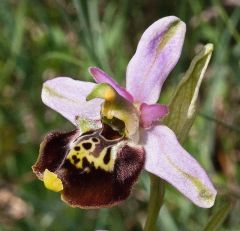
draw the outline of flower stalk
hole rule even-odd
[[[144,231],[154,231],[156,228],[157,219],[161,208],[163,204],[164,200],[165,184],[164,180],[152,174],[150,174],[150,182],[151,180],[150,187],[150,197],[148,205],[148,210],[147,219],[145,224]]]

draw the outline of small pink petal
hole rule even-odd
[[[120,95],[126,99],[130,102],[133,102],[133,98],[131,94],[117,83],[115,80],[106,73],[99,68],[97,67],[90,67],[89,70],[90,73],[93,77],[97,84],[98,83],[107,83],[113,87],[118,93]]]
[[[185,24],[178,17],[170,16],[161,19],[152,24],[143,34],[139,42],[136,52],[130,61],[127,68],[127,86],[126,88],[132,95],[137,102],[144,102],[150,104],[156,103],[159,97],[162,86],[165,80],[178,61],[182,48],[186,29]]]
[[[180,145],[173,131],[167,127],[163,125],[159,125],[153,127],[149,130],[142,129],[141,134],[141,139],[140,144],[144,146],[146,152],[146,156],[145,169],[150,172],[160,177],[168,182],[178,189],[181,192],[194,203],[200,207],[204,207],[206,208],[211,207],[214,203],[217,192],[208,177],[206,173],[196,160]]]
[[[159,104],[155,104],[149,105],[145,103],[142,103],[140,107],[140,122],[142,127],[147,128],[151,127],[152,123],[162,118],[168,114],[168,107],[165,105]]]
[[[43,85],[42,94],[42,101],[48,106],[62,115],[75,125],[76,125],[76,117],[78,116],[87,118],[91,120],[100,120],[100,115],[101,103],[104,101],[100,99],[95,99],[88,102],[86,101],[86,97],[92,90],[96,84],[94,83],[87,82],[75,80],[67,77],[58,77],[51,80],[46,81]]]

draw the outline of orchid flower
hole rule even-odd
[[[160,122],[162,118],[168,114],[168,106],[157,103],[163,83],[178,61],[182,48],[186,29],[184,23],[179,19],[173,16],[169,16],[161,19],[152,24],[142,35],[135,54],[129,62],[126,73],[126,89],[122,87],[109,75],[97,67],[90,67],[89,71],[96,83],[79,81],[66,77],[57,77],[44,83],[42,93],[42,99],[45,104],[61,114],[76,126],[75,130],[66,133],[52,132],[47,135],[41,145],[39,157],[33,169],[38,178],[44,181],[45,186],[49,189],[61,193],[63,200],[73,206],[84,208],[109,207],[119,203],[128,197],[134,184],[143,168],[147,171],[163,179],[177,189],[195,204],[201,207],[211,207],[215,201],[216,191],[204,170],[194,158],[181,146],[172,130]]]

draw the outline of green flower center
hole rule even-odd
[[[102,84],[98,84],[87,97],[87,100],[91,100],[97,98],[101,98],[105,100],[102,105],[101,114],[102,122],[107,124],[113,128],[111,129],[117,130],[120,134],[124,134],[125,137],[137,143],[139,138],[139,112],[138,107],[128,101],[117,93],[118,92],[108,84],[104,83]]]

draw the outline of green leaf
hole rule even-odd
[[[230,203],[228,203],[223,206],[213,215],[208,223],[204,229],[204,231],[213,231],[217,230],[224,221],[227,216],[229,213],[232,207],[232,204]]]
[[[169,105],[169,115],[164,119],[164,123],[173,130],[176,134],[180,142],[182,143],[186,137],[190,129],[195,118],[196,113],[196,109],[197,99],[199,91],[200,86],[213,51],[213,44],[206,44],[202,49],[194,58],[191,63],[187,71],[184,75],[176,90],[176,91]]]
[[[82,68],[83,67],[83,63],[78,59],[73,56],[68,54],[69,53],[58,52],[52,51],[54,52],[48,52],[41,58],[44,60],[48,61],[52,59],[54,60],[58,60],[57,59],[61,61],[67,62],[71,64],[73,64]]]

